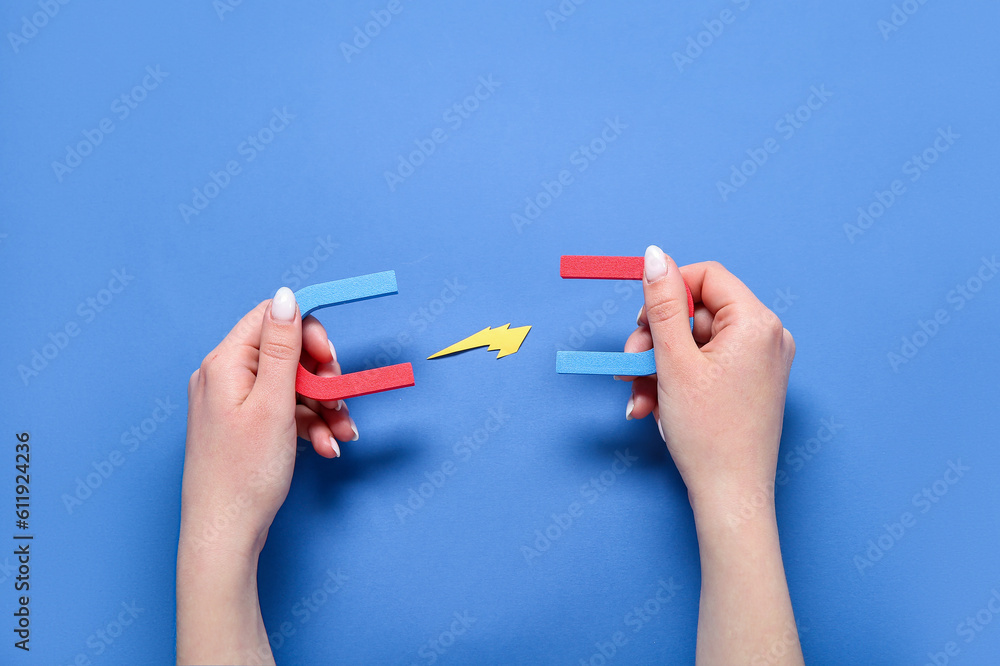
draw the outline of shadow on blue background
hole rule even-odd
[[[799,346],[789,392],[777,498],[784,556],[807,663],[923,664],[953,641],[962,663],[993,663],[1000,652],[1000,626],[985,609],[1000,584],[996,384],[1000,281],[977,282],[977,273],[1000,249],[996,204],[998,58],[996,3],[838,2],[583,3],[557,21],[557,0],[487,4],[407,2],[355,54],[346,48],[386,2],[291,2],[69,3],[38,19],[43,3],[15,0],[1,9],[0,266],[7,287],[2,418],[12,468],[16,431],[32,437],[32,652],[0,645],[3,663],[170,663],[173,653],[174,575],[188,375],[240,316],[276,290],[394,268],[400,295],[322,312],[346,370],[412,361],[417,386],[351,402],[362,437],[333,462],[305,451],[260,563],[261,602],[278,663],[496,663],[586,663],[617,630],[630,636],[615,662],[693,662],[700,570],[687,496],[651,422],[625,422],[626,387],[605,378],[556,376],[555,349],[620,350],[642,300],[637,284],[560,281],[559,254],[637,255],[655,241],[682,263],[719,259],[779,313]],[[484,327],[533,325],[521,352],[499,361],[485,350],[427,363],[426,356]],[[522,554],[572,502],[583,502],[584,512],[536,559]],[[592,502],[581,491],[625,451],[639,460]],[[636,631],[626,620],[664,580],[680,589]],[[397,511],[449,460],[456,469],[411,515]],[[9,555],[0,557],[0,600],[11,629],[15,598]],[[474,451],[465,444],[491,417],[501,410],[504,422]],[[956,484],[934,485],[956,461],[969,468]],[[468,628],[442,648],[457,613]],[[916,522],[897,539],[891,533],[905,512]]]

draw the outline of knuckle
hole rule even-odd
[[[199,389],[201,377],[202,377],[200,369],[193,372],[190,376],[187,388],[187,394],[190,401]]]
[[[763,337],[781,339],[784,332],[784,327],[779,317],[770,310],[762,307],[757,312],[752,315],[753,329]]]
[[[264,313],[270,301],[270,299],[261,302],[250,311],[239,321],[234,329],[234,333],[239,337],[245,337],[251,335],[260,328]]]
[[[246,400],[241,407],[242,416],[250,423],[260,425],[267,423],[272,416],[273,412],[273,407],[271,401],[265,400]]]
[[[196,372],[203,378],[208,376],[212,367],[218,364],[219,355],[218,352],[213,352],[204,358],[199,368]]]
[[[768,315],[766,317],[766,330],[769,335],[776,338],[781,339],[785,330],[780,318],[772,312],[768,311]]]
[[[783,329],[783,341],[787,347],[790,358],[794,358],[796,351],[796,344],[793,336],[791,332],[786,329]]]
[[[710,260],[705,262],[708,270],[712,272],[729,272],[722,263],[716,260]]]
[[[655,303],[647,303],[645,307],[647,319],[651,327],[671,320],[677,317],[681,311],[679,301],[671,298],[667,298]],[[685,318],[687,318],[687,304],[685,300],[683,309]]]
[[[286,361],[297,360],[300,354],[299,349],[295,345],[283,340],[270,340],[261,344],[260,351],[261,355],[280,361]]]

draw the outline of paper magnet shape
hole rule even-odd
[[[488,345],[488,351],[499,351],[497,359],[516,353],[519,349],[532,326],[525,326],[511,329],[509,323],[495,329],[488,327],[430,356],[428,360]]]
[[[300,363],[296,378],[296,391],[302,396],[324,401],[338,400],[414,386],[415,382],[411,363],[405,363],[331,377],[319,377],[309,372]],[[307,286],[294,293],[303,318],[321,308],[397,294],[398,290],[394,271],[382,272]]]
[[[558,374],[610,375],[615,376],[647,376],[656,374],[654,350],[639,353],[611,352],[557,351],[556,368]],[[594,279],[643,280],[644,257],[576,256],[565,255],[560,258],[560,276],[565,279]],[[689,317],[694,317],[694,304],[692,295],[685,282],[689,308]]]

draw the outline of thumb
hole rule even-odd
[[[648,247],[645,253],[643,284],[646,314],[652,338],[657,370],[665,370],[669,373],[679,369],[699,352],[691,332],[689,320],[690,310],[689,292],[677,264],[656,245]]]
[[[295,403],[295,381],[302,348],[301,319],[293,292],[285,286],[278,290],[264,314],[262,325],[259,353],[259,360],[255,383],[251,393],[251,398],[256,394],[255,400],[273,404],[286,403],[292,411]]]

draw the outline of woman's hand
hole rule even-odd
[[[333,348],[322,325],[311,316],[302,322],[291,290],[282,287],[272,301],[264,301],[241,320],[192,375],[189,384],[189,405],[182,502],[182,536],[202,537],[221,532],[216,544],[244,552],[260,551],[270,523],[287,495],[294,465],[297,435],[309,440],[318,454],[328,458],[340,456],[339,442],[356,440],[357,430],[343,402],[322,403],[296,397],[295,379],[300,357],[308,369],[324,377],[341,373]],[[235,513],[220,526],[218,517]],[[241,509],[237,512],[230,509],[234,503]]]
[[[256,599],[256,563],[272,521],[288,493],[295,461],[297,435],[310,440],[319,455],[329,458],[340,456],[339,442],[357,440],[357,430],[344,403],[297,399],[294,382],[300,358],[308,370],[325,377],[341,373],[334,350],[321,324],[310,316],[303,322],[291,290],[282,287],[272,300],[263,302],[241,320],[192,375],[189,384],[189,410],[182,493],[181,526],[178,556],[178,662],[267,663],[272,659]]]
[[[680,268],[655,245],[646,251],[644,284],[645,304],[638,318],[638,327],[625,346],[628,353],[654,349],[657,376],[633,378],[633,393],[626,410],[628,418],[642,418],[652,413],[687,488],[693,508],[701,558],[702,584],[696,659],[698,664],[802,664],[802,656],[779,546],[773,490],[789,372],[796,349],[791,335],[743,283],[716,262],[701,263]],[[692,332],[684,281],[689,285],[696,305]]]
[[[647,249],[644,285],[646,304],[638,316],[638,327],[626,343],[625,352],[654,350],[658,375],[633,379],[633,394],[626,411],[628,418],[643,418],[652,412],[697,509],[702,498],[738,501],[764,487],[773,487],[789,372],[795,352],[794,340],[777,317],[738,279],[715,261],[679,267],[656,246]],[[693,331],[690,325],[685,280],[696,303]]]

